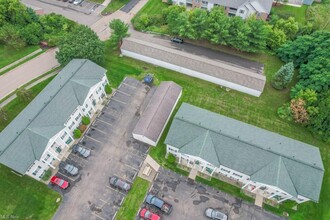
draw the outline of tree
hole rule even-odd
[[[291,81],[294,73],[294,66],[292,62],[291,62],[284,65],[276,72],[271,81],[272,86],[276,89],[280,89],[279,90],[286,88]]]
[[[272,50],[276,50],[277,49],[281,46],[287,41],[285,33],[282,30],[275,28],[271,30],[268,36],[267,42],[267,46]]]
[[[170,34],[174,35],[178,35],[180,33],[180,29],[181,29],[180,25],[185,25],[185,17],[180,14],[184,13],[185,12],[185,8],[182,6],[174,5],[169,7],[163,11],[166,22],[168,25],[168,29]],[[178,22],[178,18],[180,17],[180,19]],[[188,16],[186,19],[187,19],[188,22]],[[179,16],[181,15],[181,17]]]
[[[237,49],[245,51],[249,46],[248,36],[250,32],[250,30],[249,26],[245,23],[241,17],[237,16],[233,17],[228,21],[230,21],[229,36],[230,36],[227,41],[228,44]]]
[[[287,19],[279,19],[276,23],[274,27],[275,28],[281,30],[285,33],[286,37],[286,38],[291,40],[294,39],[299,29],[298,21],[297,23],[294,18],[295,17],[290,17]]]
[[[58,46],[60,50],[56,54],[56,58],[60,64],[65,65],[73,59],[76,58],[83,58],[88,59],[97,63],[101,63],[104,59],[105,47],[104,42],[100,41],[96,33],[92,31],[89,27],[83,25],[79,25],[71,32],[63,36],[61,41]]]
[[[205,31],[205,35],[208,40],[212,43],[217,44],[227,45],[228,41],[228,38],[230,38],[229,30],[230,26],[229,19],[230,19],[225,13],[224,8],[220,7],[213,7],[209,13],[208,17],[207,22],[209,25],[208,29]]]
[[[191,25],[191,27],[194,31],[190,34],[191,38],[192,39],[197,40],[206,38],[205,33],[205,31],[209,28],[209,24],[207,22],[207,18],[208,16],[207,11],[199,8],[195,8],[195,9],[190,11],[189,14],[189,21]]]
[[[30,91],[25,88],[21,87],[22,88],[19,88],[16,90],[16,94],[17,98],[23,102],[26,102],[31,100],[32,99],[32,95]]]
[[[167,157],[167,161],[171,164],[175,164],[176,160],[176,158],[173,154],[169,153]]]
[[[8,116],[7,112],[4,108],[0,108],[0,122],[4,122],[8,120]]]
[[[7,23],[1,27],[0,30],[0,41],[7,46],[14,49],[19,49],[24,47],[25,45],[25,44],[24,40],[20,37],[19,28],[17,26]]]
[[[38,23],[31,23],[22,28],[20,32],[20,36],[23,38],[26,43],[27,44],[32,45],[36,45],[39,43],[43,36],[42,33],[42,26]]]
[[[267,43],[267,39],[269,35],[270,30],[264,21],[256,18],[255,16],[250,16],[246,21],[250,29],[250,31],[247,37],[247,39],[249,46],[245,48],[245,51],[252,52],[260,52],[265,50],[266,48]]]
[[[293,118],[294,119],[296,123],[303,124],[307,124],[309,120],[309,116],[305,107],[305,101],[301,99],[292,99],[290,105],[291,110]]]
[[[114,19],[109,23],[109,27],[112,29],[111,40],[114,45],[118,45],[119,48],[121,44],[124,38],[129,36],[128,32],[129,26],[129,25],[124,23],[124,22],[119,19]]]

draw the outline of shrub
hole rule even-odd
[[[276,89],[280,90],[286,88],[291,81],[293,76],[294,67],[293,62],[291,62],[284,65],[276,72],[271,81],[272,86]]]
[[[82,134],[87,128],[87,126],[83,124],[79,126],[79,130],[81,131]]]
[[[176,162],[176,157],[172,154],[170,153],[167,158],[168,163],[173,164],[177,163]]]
[[[75,129],[73,132],[74,136],[75,139],[79,139],[81,137],[82,133],[79,129]]]
[[[285,104],[282,106],[278,108],[277,113],[280,118],[290,121],[292,120],[292,114],[290,106],[287,102],[286,104]]]
[[[108,83],[105,87],[105,91],[107,94],[111,94],[112,92],[112,90],[109,84]]]
[[[52,174],[51,170],[49,169],[46,171],[45,172],[41,179],[44,181],[47,181],[50,177]]]
[[[83,116],[82,119],[82,123],[83,125],[87,125],[90,124],[90,118],[87,116]]]

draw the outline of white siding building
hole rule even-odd
[[[299,203],[311,200],[318,203],[322,182],[324,169],[319,150],[317,148],[298,141],[231,119],[185,103],[183,103],[176,115],[170,129],[165,142],[167,146],[167,152],[176,156],[179,164],[195,169],[204,174],[212,176],[217,174],[238,182],[244,190],[261,195],[265,198],[270,199],[280,203],[286,200],[293,200]]]
[[[55,169],[65,154],[69,149],[73,142],[73,131],[81,124],[82,116],[87,116],[91,118],[95,113],[106,96],[104,88],[108,83],[105,69],[88,60],[80,59],[75,59],[70,62],[53,80],[0,134],[0,162],[19,173],[28,175],[39,180],[49,168]]]

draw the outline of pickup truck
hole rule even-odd
[[[145,199],[146,203],[154,206],[162,211],[167,214],[170,214],[173,208],[172,205],[157,197],[156,196],[149,193]]]

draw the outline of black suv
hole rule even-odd
[[[184,42],[183,39],[176,37],[172,37],[170,40],[173,42],[181,44]]]

